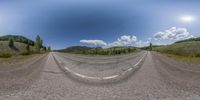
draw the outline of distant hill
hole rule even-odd
[[[151,48],[148,46],[144,46],[146,47],[140,47],[140,49],[145,50],[149,50]],[[152,45],[152,48],[162,47],[166,45]]]
[[[74,53],[84,53],[82,52],[87,51],[95,48],[91,47],[83,46],[72,46],[70,47],[69,47],[65,49],[57,50],[57,51],[61,52]]]
[[[20,42],[21,43],[28,44],[28,43],[33,46],[34,45],[34,41],[32,41],[32,40],[27,38],[23,36],[15,35],[4,35],[6,36],[1,36],[0,39],[0,41],[9,41],[11,39],[15,42]]]
[[[77,54],[81,54],[96,55],[114,55],[125,54],[134,52],[138,50],[137,48],[133,47],[127,47],[123,46],[107,48],[95,47],[79,46],[72,46],[65,49],[59,50],[56,51],[60,52],[71,53]]]

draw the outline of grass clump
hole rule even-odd
[[[24,51],[19,54],[25,56],[27,55],[31,55],[31,53],[27,51]]]
[[[5,53],[0,53],[0,58],[8,58],[12,57],[12,54],[11,53],[3,52]]]

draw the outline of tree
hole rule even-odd
[[[10,39],[9,41],[9,45],[10,47],[14,47],[14,43],[13,39]]]
[[[48,50],[49,51],[51,51],[51,47],[49,45]]]
[[[46,46],[43,47],[44,51],[48,50],[47,49]]]
[[[39,35],[36,36],[35,44],[35,48],[36,52],[40,52],[41,46],[41,40]]]
[[[128,53],[131,53],[131,48],[129,46],[128,51]]]
[[[30,52],[30,45],[28,43],[26,46],[26,51],[29,52]]]
[[[152,43],[150,43],[149,49],[151,52],[152,48]]]
[[[41,40],[40,43],[40,48],[43,48],[43,40]]]

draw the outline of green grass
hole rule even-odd
[[[3,52],[5,53],[0,53],[0,58],[9,58],[13,55],[11,53]]]
[[[174,59],[180,61],[188,63],[199,64],[200,64],[199,60],[200,62],[200,57],[191,57],[176,55],[173,54],[161,53],[166,56]]]
[[[153,48],[154,51],[156,51],[167,54],[171,54],[179,56],[183,56],[192,58],[196,57],[200,57],[200,41],[188,41],[190,42],[185,42],[177,43],[170,45],[158,47]]]

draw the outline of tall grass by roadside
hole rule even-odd
[[[11,53],[5,52],[4,53],[0,53],[0,58],[9,58],[13,55]]]
[[[200,57],[196,57],[186,56],[175,55],[173,54],[161,53],[164,55],[171,58],[175,59],[175,60],[187,63],[198,64],[200,64],[200,63],[199,60],[200,62]]]
[[[163,53],[172,54],[181,56],[194,57],[200,57],[200,41],[191,41],[187,42],[175,43],[174,44],[165,46],[157,47],[153,48],[154,51],[157,51]]]

